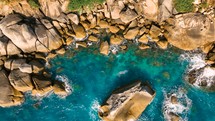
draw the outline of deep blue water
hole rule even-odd
[[[54,95],[45,98],[39,102],[40,106],[37,108],[33,107],[35,103],[38,103],[38,100],[34,100],[29,96],[27,96],[26,102],[20,106],[8,108],[0,108],[0,121],[99,121],[96,110],[96,106],[103,103],[110,95],[113,90],[121,86],[136,80],[149,81],[156,92],[155,100],[150,104],[140,117],[140,121],[163,121],[162,107],[164,99],[164,93],[172,92],[181,88],[187,93],[187,97],[192,100],[192,106],[188,112],[183,115],[190,121],[215,121],[215,93],[207,93],[189,86],[183,79],[188,63],[180,60],[179,57],[183,52],[173,48],[166,50],[155,49],[139,50],[135,47],[131,47],[126,51],[116,55],[104,56],[98,53],[98,49],[92,47],[87,49],[81,49],[81,51],[73,50],[68,51],[63,55],[55,58],[50,62],[51,66],[50,70],[53,74],[54,77],[58,75],[63,76],[68,78],[69,83],[73,89],[73,93],[64,99],[58,97]]]

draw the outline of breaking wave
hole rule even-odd
[[[93,121],[97,121],[97,117],[98,113],[97,113],[99,109],[100,105],[97,99],[93,100],[93,101],[90,106],[90,113],[89,111],[90,119]]]
[[[171,121],[171,115],[173,115],[174,113],[174,115],[179,117],[180,121],[186,121],[188,120],[187,115],[192,105],[192,101],[188,98],[184,89],[182,88],[178,88],[180,89],[172,90],[172,92],[168,93],[164,91],[164,99],[165,97],[163,104],[163,113],[164,117],[167,121]],[[177,99],[177,101],[172,101],[172,99],[173,97]]]
[[[211,86],[215,85],[215,69],[211,67],[208,66],[204,68],[200,71],[199,77],[198,75],[194,83],[193,84],[194,86],[199,87],[201,85],[203,85],[209,87],[213,87]]]
[[[181,61],[185,61],[189,62],[189,64],[188,71],[197,70],[202,68],[206,66],[207,64],[205,62],[205,57],[206,55],[201,53],[195,52],[188,52],[180,55],[180,59]]]
[[[206,55],[202,53],[196,52],[188,52],[190,53],[185,53],[180,56],[180,58],[182,61],[186,61],[189,62],[189,65],[187,69],[187,75],[189,76],[193,76],[194,78],[193,82],[192,84],[196,87],[206,86],[208,88],[213,87],[211,86],[215,85],[215,68],[211,67],[205,61],[205,59]],[[184,78],[188,81],[189,81],[188,79],[189,77]],[[192,75],[189,75],[190,74]]]
[[[64,75],[57,75],[56,78],[57,80],[63,82],[65,85],[65,90],[67,93],[67,95],[71,94],[73,90],[73,89],[70,85],[71,80],[70,82],[68,78],[68,77]]]

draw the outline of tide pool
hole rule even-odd
[[[144,50],[139,50],[136,46],[132,46],[126,51],[120,52],[116,55],[105,56],[98,53],[98,48],[94,47],[90,47],[86,49],[76,50],[72,49],[67,51],[64,55],[60,55],[50,61],[51,66],[50,70],[55,78],[67,80],[72,89],[72,93],[67,97],[63,99],[54,95],[51,95],[41,100],[36,100],[26,94],[27,99],[23,105],[9,108],[0,108],[0,121],[99,121],[97,113],[98,108],[111,94],[113,90],[119,87],[130,83],[136,80],[148,81],[156,92],[156,95],[153,101],[143,113],[139,120],[140,121],[164,121],[163,106],[165,98],[165,94],[176,92],[180,89],[182,89],[184,93],[191,102],[191,105],[188,110],[183,112],[181,115],[184,120],[195,121],[215,121],[215,93],[208,93],[192,87],[184,81],[184,76],[189,63],[180,59],[180,55],[184,53],[184,52],[174,48],[170,48],[167,50],[163,50],[155,48]]]

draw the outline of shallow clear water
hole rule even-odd
[[[162,107],[165,93],[173,92],[181,88],[186,92],[188,98],[192,100],[192,107],[190,107],[189,111],[185,113],[181,116],[190,121],[215,121],[215,93],[208,93],[195,89],[187,84],[183,79],[188,63],[180,61],[179,57],[183,52],[173,48],[167,49],[169,50],[151,49],[142,51],[137,49],[137,47],[131,47],[125,52],[121,52],[116,55],[104,56],[98,53],[98,49],[92,47],[87,49],[83,49],[78,52],[74,50],[69,51],[64,55],[57,57],[50,62],[51,66],[50,70],[53,74],[53,77],[57,76],[62,76],[67,77],[70,84],[73,90],[72,94],[64,99],[58,97],[54,95],[52,95],[40,101],[34,100],[29,96],[27,96],[26,102],[20,106],[8,108],[0,108],[0,121],[75,121],[98,121],[97,111],[98,105],[103,103],[110,95],[113,90],[121,86],[136,80],[149,81],[156,92],[156,95],[153,101],[143,113],[139,120],[142,121],[160,121],[164,120],[162,111]],[[34,107],[35,103],[39,103],[39,107]]]

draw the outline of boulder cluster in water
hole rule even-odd
[[[133,83],[124,87],[118,89],[113,92],[113,93],[108,99],[105,104],[99,108],[99,114],[100,118],[104,121],[134,121],[138,119],[138,118],[146,108],[152,101],[156,94],[155,92],[147,82],[143,83],[141,81],[137,81]]]
[[[75,45],[75,47],[87,47],[91,45],[92,42],[100,45],[100,53],[107,55],[111,52],[116,53],[115,49],[120,50],[126,50],[128,43],[137,42],[140,49],[145,49],[150,48],[150,43],[154,43],[162,49],[167,49],[168,44],[172,45],[184,50],[189,50],[200,49],[205,53],[207,53],[207,61],[210,66],[214,66],[215,59],[214,34],[214,2],[211,7],[201,13],[191,13],[179,14],[172,5],[172,2],[151,0],[107,0],[103,5],[96,5],[94,9],[89,10],[85,9],[79,14],[75,12],[68,12],[66,9],[69,2],[68,0],[39,0],[40,4],[40,9],[31,8],[27,1],[24,0],[20,2],[14,2],[13,5],[7,5],[0,3],[0,8],[3,8],[0,12],[0,75],[1,79],[0,84],[0,106],[5,107],[17,105],[21,104],[24,100],[24,96],[23,93],[31,91],[33,96],[43,96],[53,91],[55,94],[62,95],[66,95],[65,84],[60,81],[52,81],[51,76],[44,67],[49,58],[53,58],[58,54],[64,54],[68,46]],[[109,36],[110,41],[104,40],[104,36]],[[108,33],[107,35],[103,33]]]

